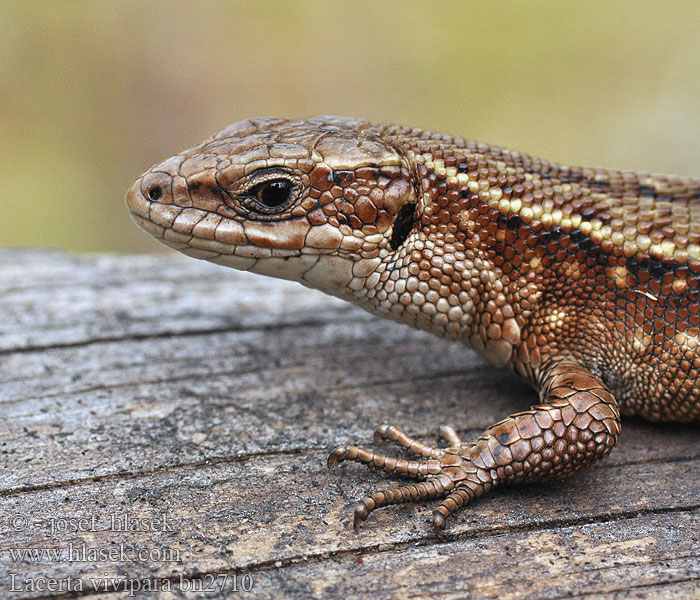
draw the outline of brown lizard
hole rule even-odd
[[[447,447],[432,447],[414,439],[395,426],[380,426],[374,438],[389,440],[408,450],[416,459],[393,458],[353,445],[333,449],[328,466],[348,459],[420,481],[384,490],[362,499],[354,512],[355,529],[377,507],[421,499],[442,499],[433,513],[434,527],[443,528],[448,515],[496,486],[564,477],[590,465],[613,450],[620,433],[620,413],[658,421],[692,421],[700,416],[700,179],[564,166],[463,138],[394,125],[375,125],[359,120],[328,116],[303,120],[261,118],[234,123],[201,144],[147,170],[128,191],[127,204],[137,224],[160,241],[191,256],[240,269],[294,280],[350,301],[375,314],[464,343],[494,365],[507,365],[538,389],[541,403],[496,423],[474,441],[463,442],[452,427],[440,428]]]

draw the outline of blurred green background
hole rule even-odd
[[[42,246],[74,250],[136,252],[162,249],[132,224],[122,201],[132,181],[150,165],[196,143],[227,124],[251,116],[337,114],[438,129],[510,147],[561,162],[700,176],[700,2],[558,2],[550,1],[494,2],[318,2],[0,1],[0,246]]]

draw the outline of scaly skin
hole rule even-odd
[[[464,343],[495,365],[508,365],[539,390],[540,404],[491,426],[475,442],[462,442],[450,426],[440,429],[449,446],[437,449],[418,442],[394,426],[381,426],[375,437],[395,442],[417,456],[416,460],[395,459],[353,445],[335,448],[327,464],[351,460],[422,481],[376,493],[362,500],[355,511],[355,529],[376,507],[424,498],[443,499],[432,515],[435,526],[442,529],[449,514],[498,485],[560,478],[588,466],[612,450],[620,434],[620,413],[654,420],[691,421],[700,416],[700,180],[563,166],[465,139],[393,125],[377,125],[330,116],[305,120],[257,119],[233,124],[200,145],[149,169],[129,190],[126,201],[137,224],[161,241],[189,255],[244,270],[291,279],[351,301],[372,312]]]

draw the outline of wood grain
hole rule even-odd
[[[412,434],[431,441],[441,423],[453,424],[465,438],[534,400],[534,393],[510,374],[490,368],[460,346],[373,317],[352,306],[297,285],[235,272],[181,257],[72,256],[42,251],[0,251],[0,461],[0,593],[11,598],[125,597],[136,582],[161,589],[144,597],[367,598],[527,598],[596,597],[682,598],[700,595],[700,456],[697,426],[625,421],[620,446],[598,466],[567,481],[504,490],[480,500],[449,521],[446,535],[437,539],[429,523],[432,504],[396,506],[373,514],[357,536],[350,526],[352,505],[359,497],[388,483],[381,474],[346,464],[329,473],[323,465],[329,448],[338,443],[370,441],[374,427],[385,422],[399,424]],[[17,581],[81,581],[83,591],[11,590],[11,572]],[[226,578],[225,592],[191,590],[208,576]],[[16,548],[60,550],[60,556],[18,559]],[[109,518],[139,522],[140,531],[116,531]],[[233,591],[245,574],[254,584],[251,592]],[[94,591],[91,578],[109,588]],[[82,548],[91,560],[79,560]]]

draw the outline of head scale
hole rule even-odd
[[[336,295],[357,295],[380,265],[391,260],[413,227],[417,188],[407,161],[398,150],[382,140],[368,122],[328,116],[298,121],[271,118],[248,120],[233,124],[200,145],[149,169],[129,190],[126,201],[137,224],[166,244],[187,254],[243,270],[295,280]]]

